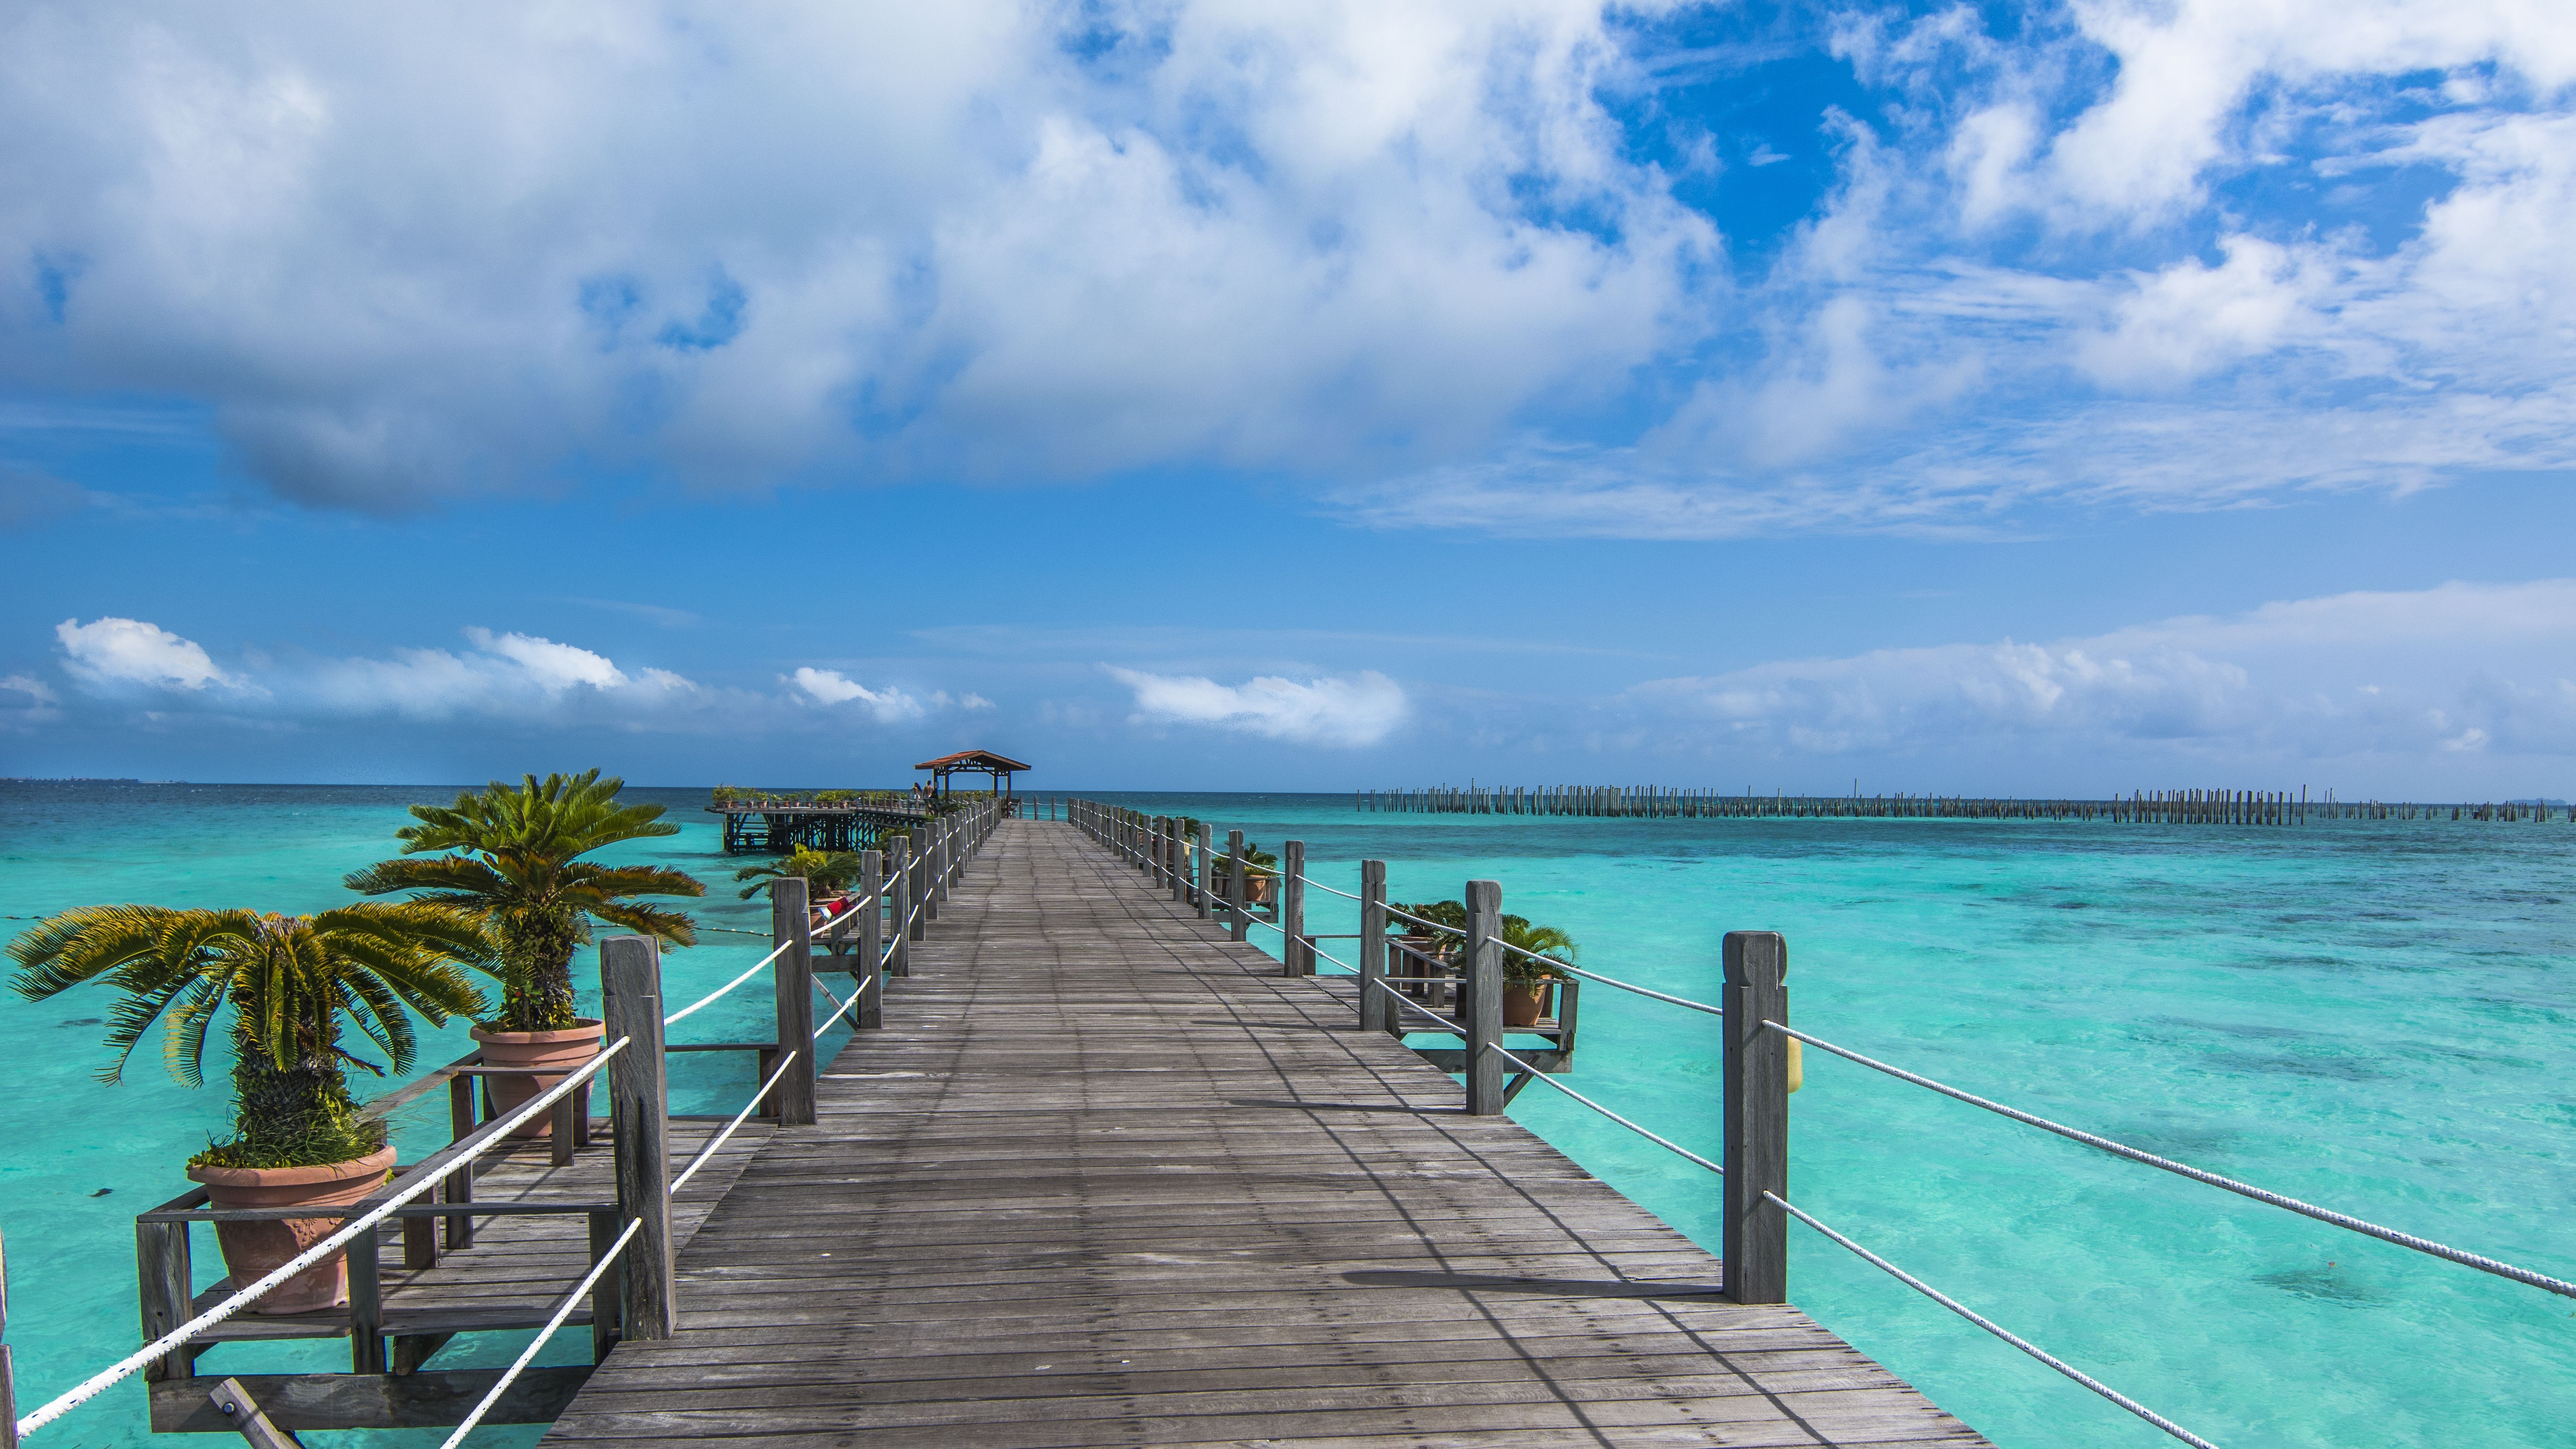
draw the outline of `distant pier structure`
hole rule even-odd
[[[890,834],[905,833],[952,808],[952,775],[987,775],[1004,818],[1018,814],[1012,791],[1013,775],[1033,768],[1029,764],[986,750],[966,750],[916,764],[932,778],[907,790],[867,790],[771,791],[718,786],[708,810],[725,818],[724,849],[727,854],[786,854],[799,848],[831,852],[853,852],[880,848]]]
[[[1906,794],[1818,796],[1623,786],[1483,787],[1472,785],[1355,791],[1355,808],[1364,812],[1522,815],[1657,819],[1878,818],[2095,821],[2150,824],[2293,825],[2329,820],[2576,822],[2576,807],[2542,800],[2445,804],[2315,799],[2305,789],[2272,791],[2218,788],[2145,791],[2105,799],[1981,797]]]
[[[957,752],[919,763],[914,768],[931,773],[930,787],[933,793],[943,795],[950,793],[953,774],[984,774],[990,780],[991,794],[1007,802],[1013,797],[1013,777],[1032,768],[1029,764],[986,750],[977,749]]]
[[[798,848],[839,852],[878,849],[889,833],[909,832],[931,816],[927,809],[903,792],[823,792],[810,796],[786,797],[734,796],[706,807],[725,818],[724,849],[727,854],[786,854]]]

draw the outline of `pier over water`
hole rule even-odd
[[[1110,852],[1063,824],[1000,821],[883,1000],[881,1028],[861,1032],[817,1074],[814,1124],[771,1136],[675,1258],[676,1335],[621,1343],[591,1375],[544,1441],[560,1445],[737,1439],[968,1446],[1258,1444],[1982,1445],[1982,1439],[1792,1307],[1729,1302],[1718,1260],[1503,1116],[1467,1116],[1456,1081],[1383,1032],[1357,1030],[1350,1004],[1156,889]]]

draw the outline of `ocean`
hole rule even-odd
[[[2560,823],[2342,822],[2286,828],[1970,821],[1657,821],[1355,814],[1348,795],[1097,795],[1246,830],[1264,847],[1302,837],[1314,879],[1353,890],[1361,857],[1385,858],[1395,899],[1455,898],[1470,877],[1502,881],[1505,910],[1568,930],[1589,969],[1699,1000],[1715,998],[1724,931],[1778,929],[1789,940],[1791,1020],[1805,1030],[1971,1091],[2177,1159],[2565,1278],[2576,1271],[2576,829]],[[1791,1198],[1823,1220],[2000,1323],[2221,1445],[2576,1444],[2576,1303],[2358,1236],[2062,1140],[1811,1050],[1792,1110]],[[22,1410],[135,1346],[131,1218],[185,1188],[179,1167],[227,1118],[221,1087],[190,1093],[142,1053],[117,1087],[95,1082],[107,993],[90,989],[35,1003],[0,997],[0,1055],[21,1068],[0,1109],[0,1229],[7,1237]],[[20,919],[110,900],[309,911],[346,899],[341,874],[391,853],[408,803],[451,798],[454,787],[292,787],[0,783],[0,913]],[[1791,1299],[2006,1449],[2171,1442],[1808,1230],[1791,1226]],[[1714,1021],[1595,985],[1570,1085],[1710,1157],[1720,1149]],[[1717,1180],[1560,1095],[1532,1086],[1511,1113],[1595,1173],[1709,1247],[1717,1246]],[[714,986],[765,952],[766,905],[738,901],[703,790],[633,790],[670,806],[683,834],[617,852],[690,870],[711,884],[701,920],[744,930],[668,958],[675,998]],[[145,1443],[140,1389],[121,1385],[33,1441],[100,1446]],[[752,1086],[748,1062],[676,1062],[675,1110],[730,1108]],[[218,1349],[208,1368],[345,1367],[345,1346]],[[747,990],[690,1022],[714,1040],[766,1029],[767,993]],[[396,1118],[406,1157],[445,1141],[442,1093]],[[440,1364],[506,1361],[522,1337],[452,1344]],[[1355,930],[1349,904],[1315,892],[1309,929]],[[467,1050],[461,1024],[424,1043],[424,1068]],[[311,1435],[312,1441],[407,1446],[434,1434]],[[531,1443],[535,1429],[492,1429],[476,1442]],[[587,1340],[571,1334],[550,1357],[577,1362]]]

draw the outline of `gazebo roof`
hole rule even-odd
[[[1031,770],[1032,766],[989,751],[969,749],[916,764],[916,770],[966,770],[978,772],[995,771],[1013,772]]]

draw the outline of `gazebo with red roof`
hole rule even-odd
[[[915,769],[930,771],[933,775],[935,792],[945,794],[949,789],[949,777],[954,773],[985,773],[992,780],[994,794],[1008,796],[1011,791],[1011,778],[1014,773],[1031,769],[1030,765],[990,751],[969,749],[916,764]]]

